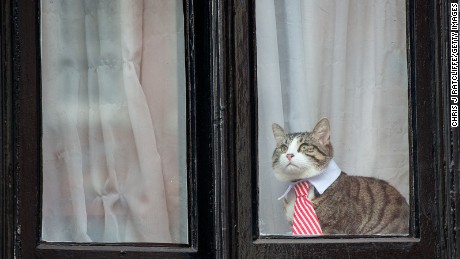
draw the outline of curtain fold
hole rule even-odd
[[[90,0],[82,1],[66,0],[54,1],[42,1],[43,157],[43,216],[42,239],[48,241],[95,242],[136,242],[187,243],[187,222],[178,222],[181,213],[187,215],[186,194],[186,178],[178,177],[186,174],[177,157],[184,157],[186,148],[180,149],[177,143],[185,140],[185,127],[179,128],[178,118],[170,124],[164,117],[156,118],[153,111],[165,112],[174,109],[169,116],[177,118],[186,110],[176,108],[182,101],[185,108],[185,94],[176,89],[185,87],[184,62],[178,59],[179,54],[169,56],[159,62],[150,64],[145,60],[156,56],[144,56],[146,46],[155,53],[168,52],[184,54],[180,44],[166,45],[151,45],[148,40],[167,37],[176,42],[183,41],[183,17],[180,1],[147,0],[143,1],[103,0]],[[145,11],[153,2],[162,14],[156,25],[161,24],[161,18],[172,17],[175,21],[164,35],[157,35],[146,27],[145,21],[150,14]],[[174,82],[159,81],[162,85],[143,79],[143,75],[156,70],[164,71],[158,78],[175,78]],[[145,92],[153,88],[160,88],[165,92],[155,92],[160,95],[167,95],[166,102],[158,103]],[[166,148],[159,147],[158,140],[164,138],[164,130],[170,130],[168,137],[176,139]],[[177,160],[165,164],[165,148]],[[169,205],[178,208],[168,210]],[[175,64],[165,69],[164,65]]]
[[[274,177],[271,165],[271,157],[275,144],[270,125],[275,122],[284,126],[289,132],[310,131],[322,117],[329,117],[332,129],[331,141],[335,151],[334,159],[342,170],[350,174],[369,176],[389,181],[408,199],[409,191],[408,106],[405,0],[366,1],[352,0],[258,0],[256,4],[258,88],[259,134],[259,227],[262,234],[287,234],[289,230],[281,204],[277,199],[285,190],[286,184],[278,182]]]

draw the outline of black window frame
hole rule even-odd
[[[458,128],[450,128],[449,81],[449,34],[448,27],[450,2],[438,0],[419,1],[407,0],[407,21],[409,93],[409,124],[411,172],[411,216],[409,237],[333,236],[321,238],[303,238],[280,236],[259,237],[258,225],[257,144],[257,53],[255,10],[256,0],[234,2],[234,16],[230,23],[228,30],[234,33],[229,45],[233,47],[233,59],[230,64],[232,82],[228,86],[228,101],[232,108],[228,129],[229,139],[234,140],[232,147],[227,151],[229,175],[236,175],[231,177],[230,200],[233,207],[232,219],[236,224],[232,238],[235,257],[246,258],[294,258],[298,257],[341,258],[454,258],[459,257],[458,224],[458,215],[459,195],[457,190],[459,181],[459,149]]]
[[[214,258],[284,258],[307,257],[420,258],[456,258],[460,257],[459,218],[460,198],[458,189],[460,185],[460,143],[458,130],[449,127],[449,35],[448,26],[449,2],[440,0],[407,0],[408,14],[408,39],[410,98],[411,156],[416,171],[411,211],[418,215],[412,225],[421,227],[412,229],[413,239],[399,238],[378,240],[367,237],[303,240],[281,237],[274,239],[259,239],[257,227],[257,91],[255,0],[184,0],[187,58],[187,89],[189,128],[189,166],[195,169],[196,177],[190,183],[196,207],[196,230],[190,234],[191,246],[154,246],[147,244],[123,245],[101,244],[92,245],[66,244],[39,244],[39,230],[41,157],[40,135],[41,112],[39,46],[39,0],[6,0],[1,3],[0,17],[2,22],[0,38],[1,54],[1,105],[2,129],[0,137],[2,144],[1,155],[2,169],[0,173],[0,223],[2,230],[0,238],[1,258]]]
[[[187,119],[187,150],[189,225],[189,244],[123,243],[118,244],[102,243],[81,243],[47,242],[40,241],[42,172],[41,143],[41,98],[40,43],[40,1],[18,0],[2,1],[1,9],[2,31],[1,37],[2,99],[2,167],[0,191],[2,195],[1,210],[1,223],[2,228],[1,243],[1,258],[114,258],[118,257],[129,258],[167,258],[214,257],[218,250],[219,238],[215,237],[216,227],[220,218],[214,200],[218,200],[215,185],[214,154],[208,146],[213,145],[212,111],[213,107],[210,70],[212,62],[211,41],[211,17],[216,8],[207,1],[183,0],[186,57]]]

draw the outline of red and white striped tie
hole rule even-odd
[[[314,210],[312,203],[308,198],[309,182],[301,182],[294,185],[296,196],[296,200],[294,210],[294,215],[292,227],[292,231],[294,235],[321,235],[322,233],[318,218]]]

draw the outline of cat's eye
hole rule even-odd
[[[287,152],[288,148],[286,145],[280,145],[282,146],[278,147],[279,152],[283,153]]]
[[[299,149],[300,151],[305,152],[312,152],[314,151],[314,147],[312,146],[310,146],[306,144],[302,144]]]

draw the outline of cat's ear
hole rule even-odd
[[[329,120],[326,118],[322,118],[317,124],[313,130],[312,135],[318,140],[319,140],[322,145],[326,145],[330,143],[330,127]]]
[[[286,134],[283,128],[279,125],[275,123],[273,123],[272,126],[272,128],[275,140],[277,144],[277,145],[281,144],[281,143],[284,139],[286,135]]]

